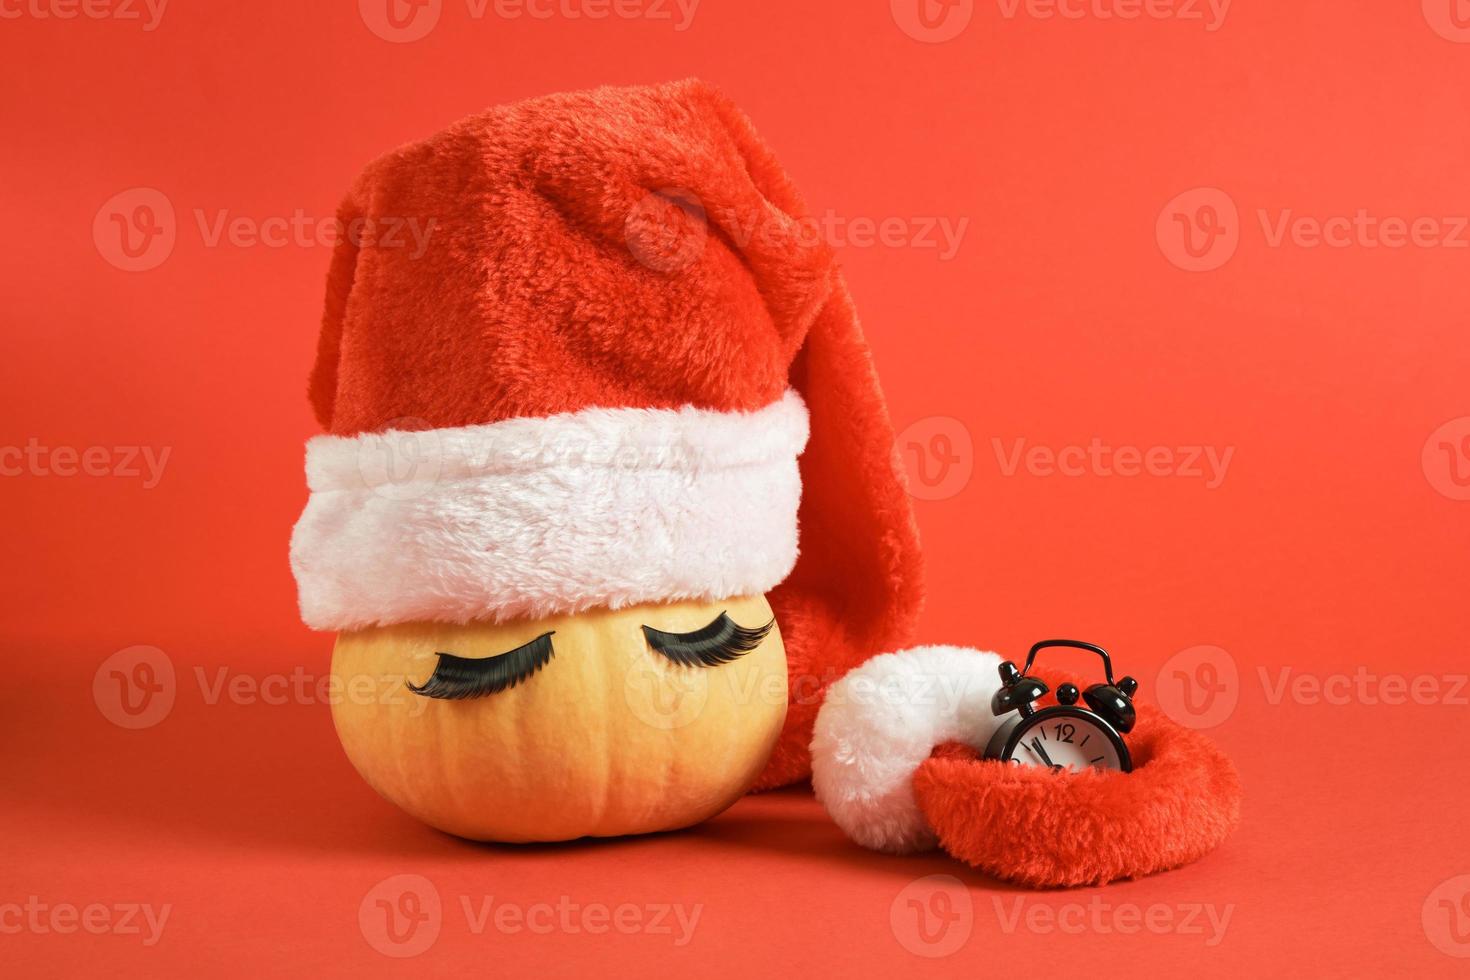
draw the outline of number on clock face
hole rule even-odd
[[[1116,748],[1106,733],[1094,723],[1084,718],[1063,716],[1048,719],[1038,718],[1022,726],[1020,739],[1010,757],[1011,763],[1078,770],[1090,768],[1122,770],[1122,765]]]

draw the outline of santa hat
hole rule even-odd
[[[791,667],[791,701],[784,733],[760,785],[779,785],[806,775],[812,724],[826,686],[872,654],[908,643],[921,598],[920,559],[911,508],[895,465],[892,428],[847,288],[789,178],[738,108],[703,82],[561,94],[489,110],[371,163],[343,201],[310,397],[325,434],[307,445],[309,500],[292,538],[292,558],[303,618],[313,628],[343,630],[411,621],[494,621],[658,601],[770,593]]]

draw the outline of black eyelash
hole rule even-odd
[[[438,699],[456,700],[483,697],[515,686],[538,672],[553,657],[552,632],[548,632],[522,646],[502,654],[486,658],[465,658],[442,652],[437,654],[438,661],[430,678],[420,687],[408,682],[409,691],[422,696]]]
[[[671,633],[658,630],[646,625],[642,626],[650,647],[674,663],[684,666],[716,666],[728,663],[758,647],[775,625],[774,619],[759,628],[745,628],[737,624],[723,612],[715,620],[706,626],[688,633]]]

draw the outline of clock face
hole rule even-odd
[[[1049,709],[1023,720],[1016,730],[1014,747],[1008,761],[1018,764],[1077,770],[1092,768],[1128,771],[1132,765],[1125,763],[1112,734],[1102,722],[1087,712],[1071,710]]]

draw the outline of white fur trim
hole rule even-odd
[[[935,838],[917,805],[912,790],[912,774],[938,744],[958,740],[982,751],[1000,722],[991,712],[990,699],[1000,685],[998,667],[1003,659],[993,653],[951,646],[927,646],[876,656],[851,671],[829,689],[817,717],[811,747],[814,792],[837,824],[856,842],[874,850],[903,853],[934,848]]]
[[[409,621],[503,620],[690,598],[721,598],[765,592],[787,577],[797,560],[798,457],[808,438],[808,413],[798,394],[789,390],[781,400],[751,413],[699,410],[591,409],[540,419],[519,418],[482,426],[342,437],[318,436],[307,447],[308,503],[292,534],[291,557],[303,619],[312,628],[344,630]]]

